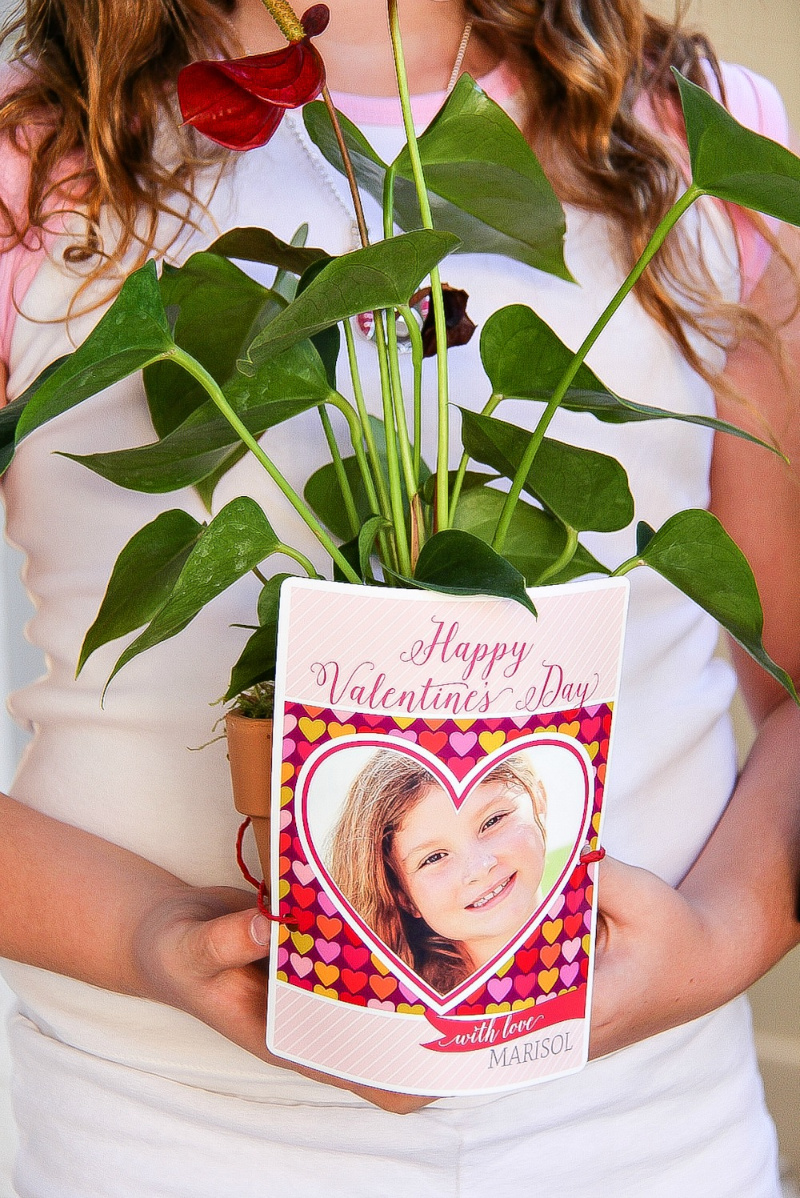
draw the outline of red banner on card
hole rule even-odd
[[[434,1051],[447,1053],[475,1051],[487,1047],[495,1047],[537,1032],[567,1020],[581,1019],[585,1016],[586,986],[581,987],[534,1006],[518,1010],[474,1017],[442,1017],[427,1009],[425,1016],[442,1038],[420,1045]]]

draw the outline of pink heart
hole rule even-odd
[[[399,729],[392,733],[398,736],[413,743],[416,743],[418,739],[418,733],[409,727],[408,729],[402,730]]]
[[[281,810],[280,821],[280,827],[282,831],[292,823],[292,813],[290,808],[286,807]]]
[[[290,713],[286,713],[284,716],[283,735],[288,736],[294,731],[297,726],[297,717]]]
[[[564,906],[565,900],[565,896],[563,892],[557,896],[557,897],[548,909],[548,914],[552,919],[559,915]]]
[[[289,760],[296,750],[296,742],[289,737],[285,737],[283,741],[282,752],[284,760]]]
[[[561,950],[563,955],[567,962],[572,962],[581,948],[581,938],[577,937],[562,943]]]
[[[320,891],[318,898],[319,905],[325,914],[330,917],[337,913],[337,909],[328,896],[324,891]]]
[[[290,962],[297,976],[303,978],[307,976],[313,968],[313,963],[310,958],[301,956],[296,953],[292,953],[290,957]]]
[[[507,995],[511,989],[513,982],[512,978],[507,976],[502,978],[495,977],[490,979],[487,984],[487,989],[489,993],[496,1002],[501,1002]]]
[[[313,882],[315,875],[313,868],[306,863],[296,860],[292,863],[292,871],[303,886],[308,886]]]
[[[460,757],[464,757],[475,745],[478,739],[477,734],[472,730],[464,732],[457,729],[449,735],[449,741],[452,748]]]
[[[285,945],[279,947],[277,955],[277,965],[278,969],[282,969],[289,959],[289,952]]]
[[[572,964],[568,964],[561,967],[559,976],[564,985],[568,986],[572,985],[579,971],[579,966],[577,962],[573,962]]]
[[[463,780],[476,764],[475,758],[471,756],[460,758],[451,758],[447,761],[447,765],[450,771],[459,781]]]
[[[329,942],[319,937],[315,942],[315,948],[320,956],[326,964],[330,964],[341,954],[341,945],[335,942]]]
[[[371,1008],[393,1012],[396,1010],[394,1003],[390,1000],[382,1001],[378,999],[369,999],[367,1002],[367,1006]]]
[[[584,923],[587,929],[591,931],[592,921],[592,912],[589,908],[584,914]]]

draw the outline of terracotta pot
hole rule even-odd
[[[250,817],[255,837],[264,878],[269,886],[270,870],[270,831],[271,763],[273,719],[253,719],[231,711],[225,718],[228,751],[235,808],[243,815]]]

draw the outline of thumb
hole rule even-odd
[[[270,923],[257,909],[249,908],[196,923],[188,930],[184,942],[184,949],[188,951],[197,972],[206,977],[212,977],[226,970],[246,966],[267,957],[269,951]]]
[[[610,922],[624,922],[630,913],[632,903],[641,897],[640,892],[642,877],[647,871],[626,864],[606,854],[599,864],[596,879],[599,912],[603,918]]]

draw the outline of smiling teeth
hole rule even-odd
[[[495,887],[494,889],[469,905],[471,908],[479,908],[486,904],[499,894],[504,889],[508,883],[509,879],[506,879]]]

